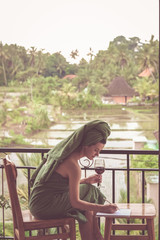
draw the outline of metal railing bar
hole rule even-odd
[[[4,152],[6,153],[10,152],[15,153],[46,153],[52,148],[0,148],[0,152]]]
[[[158,209],[159,207],[158,213],[158,217],[159,215],[158,219],[159,217],[158,221],[160,224],[160,154],[159,157],[159,166],[158,164],[159,168],[159,191],[158,198],[159,200],[158,207],[159,205]],[[158,239],[160,240],[160,225],[159,223],[158,234]],[[160,139],[160,132],[159,134],[159,141]],[[159,117],[159,121],[160,123],[160,119]],[[160,144],[160,141],[159,142]]]
[[[5,236],[5,223],[4,225],[5,220],[5,216],[4,205],[2,208],[2,212],[3,226],[3,236]],[[4,169],[2,169],[2,192],[2,196],[4,196],[4,184],[3,183],[4,183],[3,179],[4,181]]]
[[[137,155],[142,155],[140,154],[144,155],[142,154],[147,155],[145,154],[150,155],[157,155],[159,154],[159,150],[130,150],[124,149],[126,150],[117,150],[105,149],[103,150],[99,153],[112,154],[119,154],[126,155],[124,154]]]
[[[102,155],[103,153],[108,154],[122,154],[122,155],[127,154],[140,155],[142,154],[147,155],[145,154],[150,155],[159,155],[160,153],[160,151],[158,150],[127,150],[129,149],[119,150],[105,149],[101,151]],[[27,153],[25,152],[32,153],[46,153],[52,148],[0,148],[0,152],[12,152],[16,153],[14,152]]]
[[[31,171],[30,167],[27,172],[28,174],[27,173],[28,177],[27,181],[28,179],[28,199],[30,196],[30,182],[29,184],[30,180],[30,169]]]
[[[127,173],[127,203],[131,202],[130,201],[130,169],[129,158],[129,154],[127,154],[127,169],[126,167]]]
[[[145,201],[145,171],[142,171],[142,203],[146,202]]]
[[[130,155],[131,154],[127,153],[127,203],[131,202],[130,201]],[[127,234],[128,235],[130,235],[130,231],[128,229]],[[128,225],[130,222],[130,220],[127,220]]]
[[[150,168],[129,168],[131,169],[123,168],[105,168],[105,170],[112,171],[112,170],[119,171],[159,171],[159,169],[157,168],[154,169]],[[83,170],[87,169],[85,170],[89,171],[88,170],[90,171],[95,169],[93,168],[80,168]],[[17,168],[23,168],[21,167],[17,166],[19,167]]]
[[[145,171],[142,171],[142,203],[145,203]],[[143,225],[145,221],[143,218],[142,221]],[[144,234],[144,229],[142,232],[143,236]]]
[[[112,200],[114,204],[115,202],[115,172],[113,168],[112,173]]]
[[[115,203],[115,171],[113,168],[112,173],[112,202]],[[113,230],[113,235],[115,235],[115,230]],[[115,219],[113,219],[113,223],[115,223]]]

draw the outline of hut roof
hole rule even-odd
[[[76,77],[76,75],[70,74],[71,75],[67,75],[62,78],[64,79],[68,79],[66,78],[71,79],[72,79]]]
[[[108,88],[108,95],[111,96],[134,96],[135,94],[135,90],[128,85],[128,84],[123,77],[116,77],[110,84]]]
[[[154,71],[153,68],[146,68],[145,70],[141,72],[138,76],[141,77],[149,77],[152,73]]]

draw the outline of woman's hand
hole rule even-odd
[[[93,174],[95,175],[92,175],[82,180],[81,183],[90,183],[88,184],[101,183],[102,181],[102,175],[98,174]]]
[[[118,208],[116,204],[107,204],[103,205],[103,212],[108,213],[113,213],[118,210]]]

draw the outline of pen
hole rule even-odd
[[[105,201],[106,201],[110,204],[112,204],[109,200],[105,199]]]
[[[105,199],[105,201],[106,201],[110,204],[112,204],[109,200]],[[117,205],[117,209],[120,210],[118,206]]]

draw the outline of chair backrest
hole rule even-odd
[[[23,232],[24,227],[23,226],[23,221],[21,209],[17,192],[16,184],[17,174],[17,170],[15,164],[10,160],[8,154],[3,160],[5,170],[6,174],[7,181],[10,198],[12,211],[13,220],[14,228],[14,232],[17,231]]]

